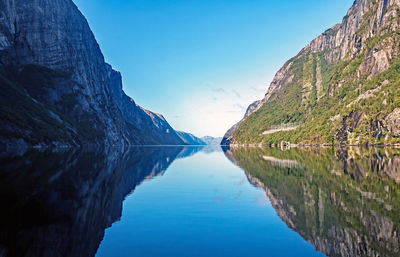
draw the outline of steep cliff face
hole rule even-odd
[[[400,0],[356,0],[341,23],[334,26],[309,43],[298,55],[287,62],[276,74],[265,96],[242,122],[234,128],[233,141],[240,143],[272,143],[280,141],[287,141],[309,143],[329,143],[340,140],[338,133],[342,128],[342,121],[354,111],[361,112],[365,117],[364,121],[346,131],[348,139],[344,143],[363,143],[363,139],[371,143],[387,143],[398,142],[397,134],[393,132],[398,130],[399,124],[391,127],[384,124],[390,115],[396,116],[400,95],[399,86],[400,62],[399,58],[400,48]],[[289,132],[281,131],[273,134],[263,133],[274,126],[293,123],[299,125],[297,129]],[[379,124],[384,125],[380,133]]]
[[[182,141],[163,117],[141,108],[122,91],[121,75],[105,63],[102,53],[86,20],[71,0],[0,0],[0,85],[3,92],[0,96],[2,100],[1,113],[1,142],[11,144],[17,141],[21,144],[63,144],[76,145],[95,142],[103,145],[152,144],[182,144]],[[21,108],[14,104],[15,100],[20,102]]]

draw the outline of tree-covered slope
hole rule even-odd
[[[268,144],[289,141],[293,143],[340,143],[355,144],[368,143],[373,144],[384,143],[388,144],[400,142],[400,27],[400,0],[357,0],[342,21],[316,38],[295,57],[288,61],[279,71],[272,82],[264,99],[258,102],[250,115],[248,113],[232,135],[228,135],[225,139],[234,143],[261,143]]]

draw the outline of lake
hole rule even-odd
[[[337,149],[329,148],[291,149],[267,148],[242,148],[222,149],[218,146],[201,147],[137,147],[122,153],[112,150],[47,152],[32,151],[27,153],[0,157],[0,203],[2,207],[0,214],[0,256],[245,256],[400,256],[400,150],[373,148],[366,149],[360,148]]]

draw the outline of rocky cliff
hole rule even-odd
[[[113,145],[156,144],[184,144],[181,139],[162,116],[141,108],[122,89],[121,75],[106,63],[99,46],[85,18],[71,0],[0,0],[0,103],[0,142],[3,147],[17,144],[21,146],[38,145],[80,145],[84,144]]]
[[[400,66],[400,0],[356,0],[340,24],[335,25],[310,42],[298,55],[290,60],[278,71],[269,87],[264,99],[252,104],[244,119],[227,133],[225,140],[241,143],[275,143],[281,141],[289,141],[297,143],[343,143],[350,144],[373,143],[399,143],[398,133],[400,126],[399,118],[400,96],[399,82]],[[281,126],[287,124],[297,124],[295,131],[279,131],[273,134],[263,133],[272,127]],[[354,123],[350,120],[354,111],[358,112],[360,120]]]

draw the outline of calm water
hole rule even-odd
[[[250,148],[221,150],[217,147],[140,147],[123,154],[110,151],[50,153],[31,152],[22,156],[0,157],[0,203],[3,207],[0,213],[0,256],[227,256],[399,256],[400,200],[400,151],[393,149],[291,149],[287,150]]]

